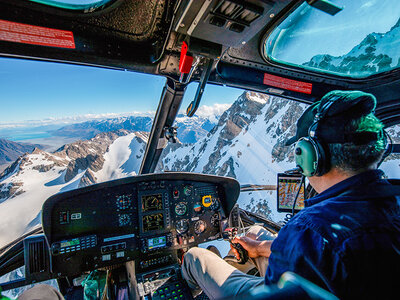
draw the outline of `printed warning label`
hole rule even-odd
[[[22,43],[37,45],[53,47],[66,48],[75,49],[75,45],[73,33],[70,31],[61,30],[43,27],[13,22],[2,20],[0,20],[0,40],[3,41]]]
[[[265,73],[263,83],[266,85],[277,87],[284,89],[307,94],[311,94],[312,90],[312,84],[310,83],[289,79],[273,75]]]

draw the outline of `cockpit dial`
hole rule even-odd
[[[154,194],[152,195],[143,195],[142,198],[142,210],[143,212],[152,211],[162,210],[163,207],[162,194]]]
[[[219,209],[220,205],[218,199],[219,198],[213,197],[212,198],[212,203],[210,207],[211,210],[215,211]]]
[[[206,223],[202,220],[198,220],[194,225],[194,230],[196,234],[200,234],[204,232],[206,229]]]
[[[118,219],[119,227],[128,226],[126,225],[131,225],[132,221],[131,215],[129,214],[120,214]]]
[[[187,211],[187,207],[186,203],[182,202],[181,202],[177,204],[176,203],[175,210],[176,215],[180,216],[185,215]]]
[[[202,205],[199,203],[195,203],[193,208],[196,213],[201,213],[202,211]]]
[[[192,194],[193,190],[193,186],[191,185],[186,185],[185,187],[184,185],[183,191],[185,195],[186,196],[190,196]]]
[[[132,202],[131,195],[119,195],[118,197],[117,195],[116,202],[117,208],[120,210],[126,210],[132,207]]]
[[[218,213],[214,213],[211,217],[210,222],[212,226],[218,228],[220,223],[220,218]]]
[[[188,231],[189,227],[189,223],[188,220],[184,219],[180,220],[176,223],[176,229],[179,234],[182,234]]]

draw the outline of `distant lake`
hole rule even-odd
[[[7,137],[7,139],[14,141],[20,141],[36,139],[43,138],[48,138],[53,136],[50,133],[46,132],[25,132],[23,133],[15,133]]]

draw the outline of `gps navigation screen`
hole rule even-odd
[[[293,207],[294,200],[299,190],[300,190],[296,203],[294,210],[298,211],[304,208],[305,190],[305,185],[301,183],[301,176],[281,174],[278,174],[278,185],[277,189],[278,193],[277,197],[278,199],[278,212],[291,212]]]
[[[149,239],[148,240],[148,248],[149,250],[158,248],[167,246],[166,245],[166,236],[160,236],[162,237],[157,237]]]

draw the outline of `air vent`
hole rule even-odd
[[[47,264],[46,265],[45,246],[44,241],[41,241],[37,242],[29,243],[29,258],[30,256],[29,265],[29,269],[31,273],[37,273],[44,272],[46,268]]]
[[[236,22],[240,25],[251,26],[249,25],[263,14],[263,8],[253,4],[243,1],[227,0],[219,1],[212,12],[215,16],[226,19],[230,21]]]
[[[26,278],[31,279],[38,278],[48,273],[50,269],[49,266],[49,253],[47,245],[45,239],[43,235],[38,235],[36,236],[29,237],[24,240],[24,256],[26,272]]]

